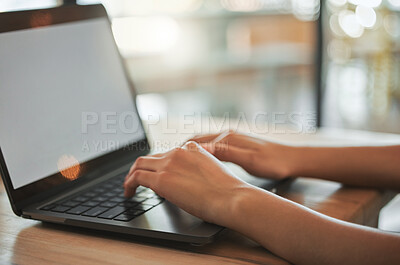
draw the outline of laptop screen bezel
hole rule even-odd
[[[60,192],[88,182],[99,176],[100,172],[104,172],[104,169],[112,164],[117,165],[133,161],[139,156],[147,154],[150,149],[148,141],[144,133],[144,138],[129,144],[117,150],[112,151],[81,164],[81,166],[84,170],[79,178],[73,181],[69,181],[59,173],[48,176],[20,188],[14,189],[4,158],[0,145],[0,172],[14,212],[18,215],[22,215],[22,208],[39,201],[54,195]],[[5,32],[42,27],[97,18],[108,18],[106,11],[102,5],[68,5],[46,9],[0,13],[0,34]],[[133,84],[128,77],[128,73],[125,66],[121,55],[119,55],[127,80],[129,84],[133,102],[135,102],[136,94]],[[30,23],[33,17],[38,18],[36,23]],[[138,113],[135,103],[133,103],[136,113]],[[141,129],[144,131],[143,124],[140,122]]]

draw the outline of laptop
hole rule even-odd
[[[148,154],[151,150],[135,104],[135,91],[128,77],[113,37],[108,17],[102,5],[81,6],[69,5],[49,9],[4,13],[0,14],[0,160],[2,178],[14,213],[24,218],[137,236],[199,244],[210,243],[223,228],[203,221],[187,213],[145,187],[140,187],[133,198],[123,197],[123,181],[130,167],[137,157]],[[229,165],[238,176],[251,183],[271,190],[277,185],[277,181],[256,179],[237,166]],[[122,120],[124,126],[117,125]]]

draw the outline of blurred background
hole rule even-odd
[[[308,119],[316,110],[314,63],[315,59],[316,23],[320,8],[319,1],[315,0],[101,0],[77,0],[77,4],[88,4],[103,3],[111,19],[113,32],[118,46],[128,66],[129,73],[139,94],[138,103],[142,118],[146,119],[152,115],[167,115],[171,116],[193,112],[220,117],[228,114],[231,118],[238,117],[240,112],[250,119],[260,112],[269,113],[263,119],[271,119],[273,112],[301,112],[300,119],[304,117]],[[58,0],[1,0],[0,11],[48,7],[63,4]],[[312,118],[315,126],[315,114]]]
[[[250,118],[261,112],[268,113],[267,120],[276,112],[301,112],[300,118],[315,120],[310,125],[315,126],[318,107],[317,98],[320,97],[321,123],[325,126],[400,133],[400,68],[399,59],[400,25],[400,0],[328,0],[321,2],[317,0],[75,0],[79,5],[102,3],[110,16],[116,41],[128,66],[129,73],[136,87],[141,115],[144,120],[153,115],[170,116],[193,112],[220,117],[227,114],[234,119],[241,113]],[[1,0],[0,12],[16,10],[50,7],[74,0]],[[317,94],[316,81],[320,73],[322,77],[321,93]],[[322,35],[318,35],[318,18],[321,13]],[[315,62],[322,53],[322,70]],[[319,36],[323,41],[320,51],[317,44]]]
[[[320,122],[322,126],[400,133],[400,0],[326,0],[321,2],[317,0],[87,0],[76,0],[79,5],[103,3],[110,17],[114,35],[138,94],[138,106],[143,120],[155,116],[178,116],[182,113],[198,113],[211,116],[237,118],[241,113],[250,119],[262,111],[264,119],[270,121],[274,113],[299,113],[302,119],[312,119],[311,126],[315,127],[317,123],[316,114],[320,109]],[[0,12],[51,7],[76,1],[64,0],[0,0]],[[398,210],[389,205],[392,210],[382,210],[380,228],[400,231]],[[391,203],[400,208],[400,196]],[[318,90],[318,77],[321,77],[321,85]]]
[[[324,45],[322,51],[324,55],[323,70],[323,79],[324,86],[322,106],[322,124],[330,126],[398,133],[400,132],[400,63],[399,59],[400,29],[400,0],[327,0],[322,16]]]

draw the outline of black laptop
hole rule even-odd
[[[223,228],[203,221],[187,213],[159,196],[149,189],[140,186],[134,198],[123,197],[123,181],[130,167],[137,157],[148,154],[150,150],[146,135],[135,105],[135,93],[127,75],[112,34],[110,22],[102,5],[83,6],[71,5],[49,9],[4,13],[0,13],[0,156],[1,174],[14,212],[20,217],[119,233],[199,244],[210,242]],[[252,178],[237,166],[232,170],[251,183],[271,189],[277,182]]]

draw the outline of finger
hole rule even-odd
[[[213,134],[199,135],[192,138],[187,141],[194,141],[198,143],[210,142],[212,141],[220,135],[222,133],[216,133],[218,134]]]
[[[212,154],[214,154],[214,151],[215,143],[201,143],[200,146],[207,151]]]
[[[230,145],[219,143],[210,143],[206,144],[201,144],[201,146],[212,154],[217,158],[222,161],[231,162],[236,164],[242,166],[248,165],[250,159],[252,159],[252,151],[238,147]]]
[[[133,165],[131,167],[128,173],[126,178],[134,172],[135,170],[140,169],[152,171],[156,171],[160,166],[161,162],[161,157],[149,156],[144,156],[146,157],[141,157],[137,158]]]
[[[198,151],[200,147],[201,146],[197,145],[199,144],[193,141],[189,141],[185,143],[182,147],[182,149],[185,149],[189,151]]]
[[[151,171],[141,170],[137,170],[132,174],[131,174],[129,178],[125,181],[124,186],[125,189],[124,194],[125,197],[131,197],[135,194],[137,187],[141,185],[147,187],[151,189],[154,189],[154,184],[157,180],[159,176],[159,174],[155,172]]]
[[[257,148],[259,145],[261,141],[253,137],[248,136],[248,135],[232,133],[233,132],[227,132],[222,134],[218,137],[216,138],[211,142],[215,143],[228,144],[231,146],[234,146],[242,148],[249,149]]]
[[[162,157],[166,154],[164,153],[159,153],[155,154],[149,156],[151,157]]]

